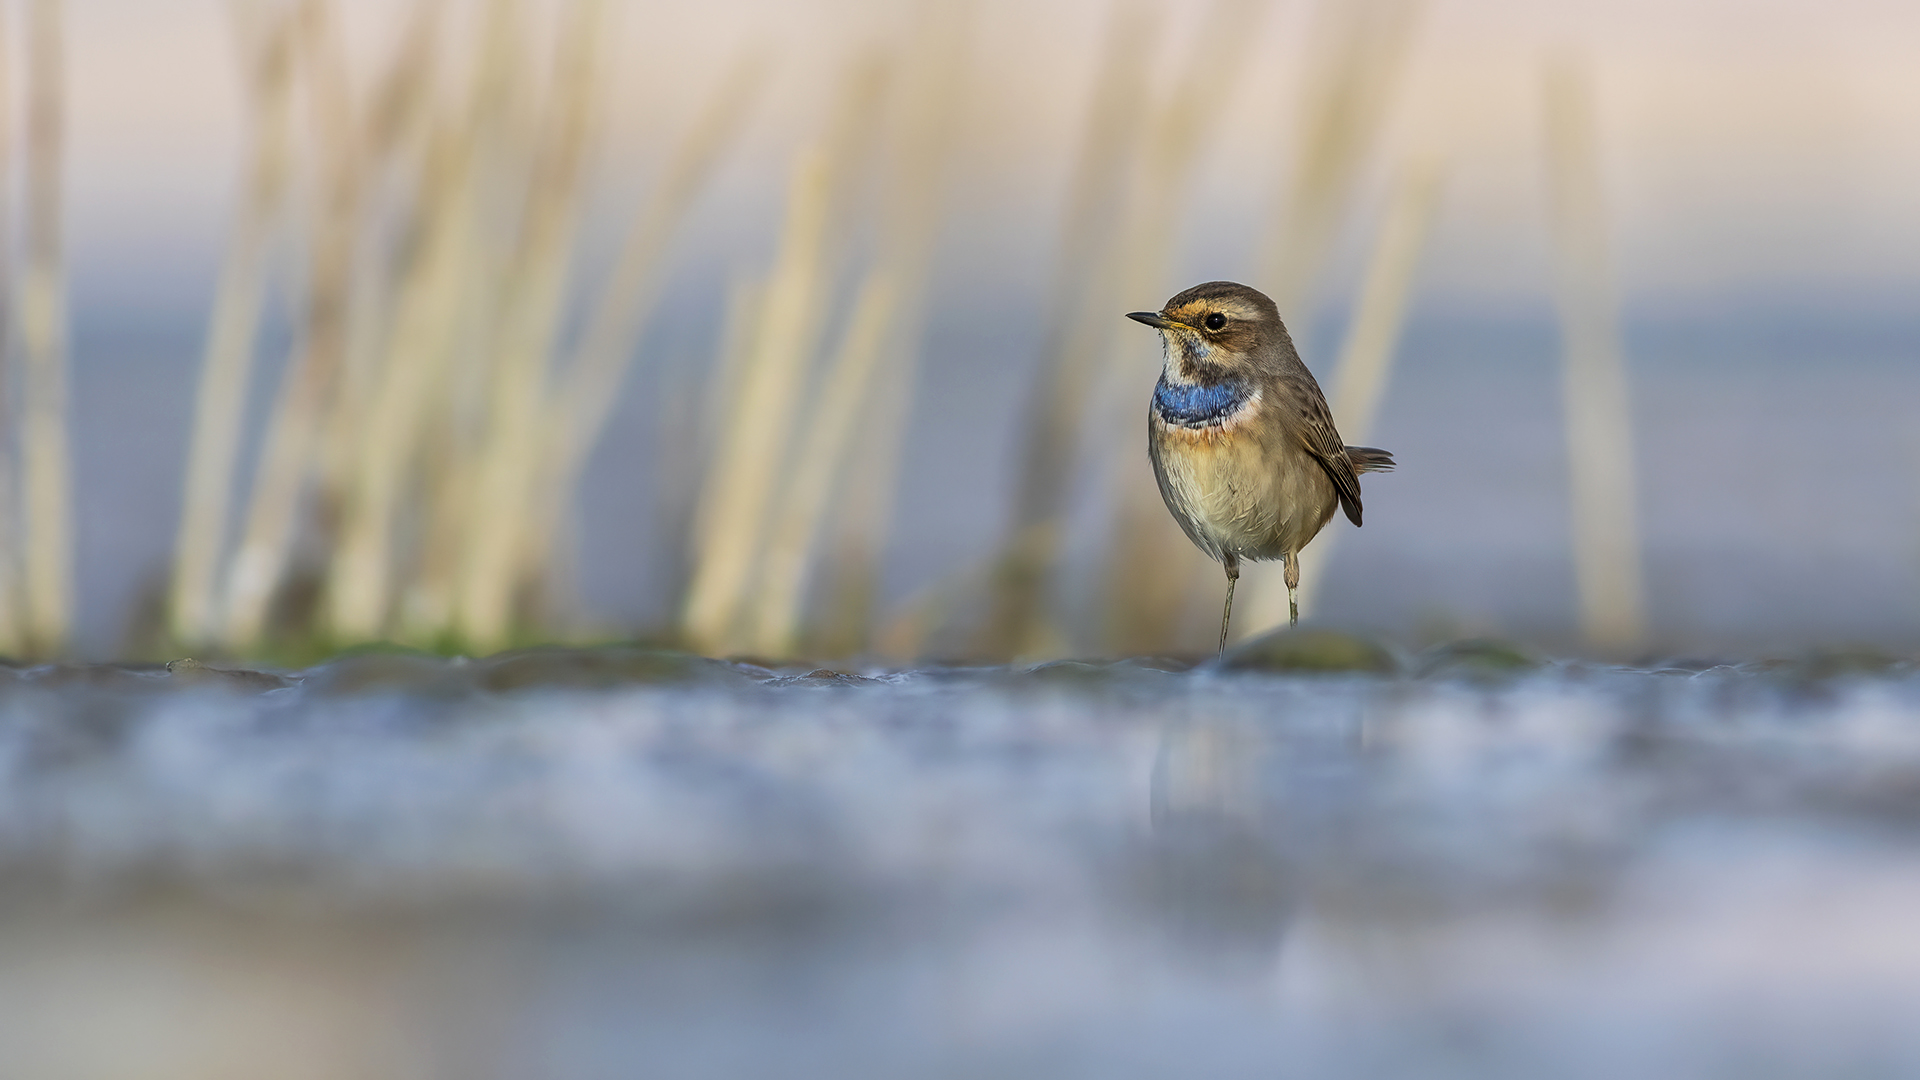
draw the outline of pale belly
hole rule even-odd
[[[1302,449],[1266,444],[1232,424],[1197,429],[1175,426],[1149,418],[1150,451],[1163,499],[1183,530],[1209,556],[1219,560],[1229,553],[1245,560],[1276,559],[1303,548],[1329,520],[1337,506],[1337,493],[1319,462]]]

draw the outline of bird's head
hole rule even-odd
[[[1207,383],[1256,377],[1273,358],[1291,352],[1291,339],[1272,300],[1253,288],[1233,282],[1215,281],[1195,286],[1172,297],[1160,312],[1132,312],[1127,317],[1160,330],[1165,344],[1165,375],[1171,381],[1183,383]]]

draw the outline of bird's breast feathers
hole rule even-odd
[[[1265,413],[1259,384],[1247,384],[1236,390],[1163,380],[1155,393],[1150,422],[1149,450],[1163,499],[1187,535],[1214,559],[1230,552],[1246,559],[1272,559],[1304,546],[1327,521],[1336,503],[1335,491],[1323,468]]]

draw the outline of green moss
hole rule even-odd
[[[1229,650],[1219,663],[1222,670],[1287,672],[1397,674],[1402,669],[1399,659],[1392,649],[1372,637],[1352,632],[1315,628],[1294,628],[1274,631],[1246,641]]]
[[[308,693],[343,695],[403,691],[413,693],[448,693],[470,688],[470,680],[465,674],[465,665],[431,652],[393,647],[355,649],[306,670],[303,686]]]
[[[1475,638],[1441,644],[1422,652],[1416,663],[1416,673],[1423,678],[1462,678],[1474,681],[1496,681],[1537,669],[1542,662],[1516,645],[1488,638]]]
[[[473,663],[476,683],[483,690],[499,692],[528,688],[557,689],[604,689],[636,684],[741,683],[747,678],[735,665],[684,652],[633,646],[607,646],[588,648],[542,646],[504,652]]]

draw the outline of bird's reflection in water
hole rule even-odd
[[[1173,724],[1163,734],[1154,764],[1150,789],[1150,829],[1145,841],[1141,892],[1149,917],[1182,955],[1218,974],[1257,977],[1271,970],[1302,895],[1303,850],[1286,812],[1289,801],[1280,787],[1289,770],[1285,743],[1273,734],[1249,723],[1197,719]]]

